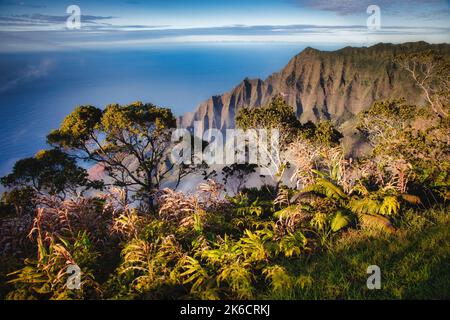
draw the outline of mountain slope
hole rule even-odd
[[[180,127],[191,127],[195,121],[203,121],[205,129],[210,128],[226,129],[234,127],[234,119],[240,108],[245,107],[259,107],[269,102],[274,95],[281,94],[294,109],[301,122],[329,119],[339,125],[343,124],[359,112],[369,107],[376,100],[391,98],[405,97],[410,103],[421,103],[420,92],[408,75],[393,62],[394,55],[398,54],[432,49],[445,54],[450,54],[450,44],[433,45],[423,42],[396,44],[380,44],[370,47],[357,48],[349,47],[330,52],[307,48],[295,57],[279,72],[273,74],[265,80],[257,79],[245,79],[237,86],[230,91],[218,96],[214,96],[199,105],[194,112],[188,113],[178,119]],[[344,125],[344,131],[352,126]]]

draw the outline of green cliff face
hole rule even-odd
[[[294,109],[301,122],[329,119],[339,125],[346,136],[344,143],[349,146],[354,146],[357,138],[353,136],[353,127],[352,120],[355,115],[371,106],[374,101],[383,99],[404,97],[409,103],[422,103],[421,93],[407,73],[394,63],[393,58],[399,54],[433,50],[445,55],[450,55],[450,44],[444,44],[432,45],[425,42],[415,42],[396,45],[382,43],[366,48],[347,47],[336,51],[321,51],[311,48],[307,48],[299,54],[292,58],[285,68],[264,80],[258,79],[245,79],[237,86],[230,91],[218,96],[214,96],[199,105],[195,111],[178,118],[179,125],[186,127],[192,126],[194,121],[201,121],[205,124],[205,128],[217,128],[221,129],[234,128],[236,115],[243,106],[259,107],[268,103],[274,95],[281,94],[284,98]]]

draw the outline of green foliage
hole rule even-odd
[[[57,147],[16,163],[12,173],[2,179],[2,183],[11,188],[2,198],[3,209],[7,212],[16,211],[16,217],[0,217],[0,274],[1,294],[11,299],[242,299],[445,298],[449,297],[448,198],[449,200],[448,119],[442,113],[438,116],[427,108],[406,104],[404,100],[379,101],[359,115],[358,127],[372,145],[372,153],[363,159],[347,159],[338,143],[342,136],[329,122],[301,124],[290,106],[278,95],[266,107],[251,109],[243,108],[235,120],[239,128],[246,129],[280,129],[282,149],[276,186],[244,188],[246,179],[256,167],[236,165],[224,168],[225,182],[236,181],[232,195],[226,193],[222,185],[212,180],[200,185],[196,193],[186,194],[167,188],[161,190],[160,185],[175,170],[167,161],[171,145],[170,134],[176,123],[170,110],[149,104],[109,105],[103,111],[91,106],[80,106],[65,118],[59,129],[49,134],[48,142]],[[65,195],[86,188],[103,186],[88,181],[86,171],[77,165],[76,158],[96,163],[115,184],[101,196],[62,201]],[[367,265],[378,264],[383,270],[383,290],[366,290]],[[81,290],[67,290],[67,266],[77,264],[82,272]],[[295,188],[284,186],[281,173],[295,169]],[[15,234],[19,231],[29,234],[33,242],[25,242]],[[32,211],[39,204],[34,220],[23,213]],[[12,248],[14,253],[13,263],[4,258]],[[135,196],[136,203],[130,203],[130,193]]]
[[[264,128],[265,129],[277,129],[282,131],[281,135],[284,139],[283,143],[287,143],[293,139],[301,127],[301,125],[294,112],[291,106],[287,105],[281,96],[275,96],[272,100],[266,107],[252,109],[246,108],[242,108],[236,118],[236,123],[237,127],[245,130],[250,129]]]
[[[88,140],[93,136],[102,116],[102,111],[94,106],[79,106],[70,114],[65,118],[61,125],[60,129],[52,131],[47,137],[48,143],[51,144],[56,144],[64,148],[75,148],[82,147],[84,142]]]
[[[123,106],[115,104],[108,105],[103,111],[91,106],[81,106],[65,118],[60,127],[49,134],[47,138],[49,144],[54,145],[74,154],[87,161],[93,161],[99,163],[118,186],[134,190],[137,197],[146,199],[147,204],[151,205],[154,191],[168,175],[173,166],[168,164],[169,147],[171,143],[171,131],[176,125],[176,120],[170,109],[158,107],[152,104],[145,104],[137,102]]]
[[[235,212],[239,215],[254,215],[259,216],[261,215],[263,211],[263,207],[261,206],[258,197],[255,201],[251,202],[250,201],[247,195],[243,193],[240,193],[233,197],[226,196],[228,201],[230,201],[230,202],[234,207]]]
[[[392,233],[395,229],[389,220],[382,216],[395,216],[399,212],[401,199],[408,199],[417,203],[417,197],[411,195],[399,194],[389,188],[371,192],[361,183],[355,186],[352,191],[353,194],[346,195],[341,187],[326,179],[323,174],[319,174],[322,178],[317,178],[315,183],[303,189],[302,193],[314,193],[324,196],[331,201],[326,209],[319,204],[324,200],[314,202],[317,211],[314,215],[310,223],[315,229],[320,236],[320,240],[322,244],[329,244],[329,238],[332,232],[336,232],[348,226],[353,220],[351,213],[355,214],[362,226],[372,229],[381,230]],[[327,212],[328,213],[321,212],[320,210]]]
[[[335,128],[329,121],[319,121],[313,131],[312,140],[317,142],[323,145],[331,146],[335,146],[339,145],[339,141],[343,138],[343,135],[337,130]],[[308,134],[306,137],[308,138]]]
[[[34,157],[20,160],[15,163],[12,173],[6,176],[1,178],[1,183],[5,186],[11,188],[16,188],[11,196],[28,193],[32,190],[36,193],[46,193],[63,197],[68,193],[76,193],[77,189],[82,187],[87,188],[94,186],[98,187],[102,184],[94,184],[87,179],[88,174],[85,169],[78,166],[74,158],[57,149],[39,151]]]
[[[252,286],[253,275],[248,267],[246,263],[240,263],[239,261],[235,261],[230,264],[221,268],[217,277],[217,282],[225,282],[233,294],[234,294],[240,299],[251,299],[253,296],[253,284]]]
[[[285,257],[299,256],[306,251],[307,247],[308,240],[301,231],[297,231],[293,233],[289,233],[281,238],[279,242],[278,252],[283,253]]]
[[[100,256],[93,249],[92,245],[89,240],[87,233],[84,232],[79,234],[73,243],[60,238],[59,241],[53,239],[49,239],[47,244],[40,236],[38,239],[38,260],[25,259],[25,267],[8,275],[15,278],[8,282],[15,285],[15,290],[9,293],[7,299],[77,299],[101,297],[101,292],[92,274],[92,269],[96,264],[96,259]],[[68,274],[66,273],[68,265],[76,265],[80,267],[81,271],[81,285],[80,290],[76,289],[69,290],[66,285]]]
[[[269,258],[269,254],[265,247],[265,242],[271,238],[271,234],[265,230],[261,230],[254,232],[249,230],[245,230],[244,235],[240,240],[239,246],[242,253],[244,257],[247,262],[256,262],[265,261]]]
[[[449,117],[430,112],[427,108],[407,104],[404,99],[377,102],[367,110],[358,115],[358,128],[365,136],[373,148],[372,156],[378,164],[382,174],[386,176],[386,170],[391,172],[390,182],[396,184],[402,193],[406,193],[408,182],[416,191],[429,196],[429,191],[433,192],[431,199],[441,197],[446,201],[449,182],[449,175],[450,169],[448,142]]]
[[[412,229],[409,220],[399,227],[401,232],[394,234],[375,235],[365,230],[355,230],[342,236],[329,251],[314,254],[307,259],[299,259],[294,269],[301,273],[307,270],[312,282],[305,285],[303,289],[298,288],[291,293],[282,297],[292,299],[341,299],[345,300],[402,299],[446,299],[450,296],[449,287],[448,269],[450,264],[448,236],[450,228],[448,215],[445,211],[433,209],[419,213],[416,210],[412,216],[423,215],[426,221]],[[367,276],[366,270],[368,266],[376,264],[382,269],[382,290],[368,290],[366,286]],[[271,293],[267,298],[279,298],[278,294]],[[438,224],[436,219],[441,220]]]
[[[378,215],[376,214],[385,215],[392,215],[397,213],[400,207],[397,197],[391,196],[386,196],[380,200],[376,198],[372,197],[356,198],[351,200],[349,204],[349,208],[354,212],[358,214],[365,214]]]
[[[295,295],[295,289],[299,289],[303,290],[306,286],[310,286],[312,283],[311,277],[307,276],[297,276],[290,274],[288,270],[284,267],[279,265],[274,265],[268,267],[263,270],[263,274],[266,276],[266,280],[270,283],[270,292],[269,297],[277,299],[294,299]]]
[[[215,220],[218,225],[212,225],[211,217],[219,215],[211,212],[194,211],[193,232],[186,232],[186,228],[174,220],[166,220],[141,214],[135,209],[118,208],[112,222],[112,231],[120,236],[121,241],[114,244],[121,251],[115,259],[104,260],[106,246],[97,244],[87,231],[76,232],[75,237],[52,237],[44,241],[37,237],[38,259],[27,259],[23,267],[9,276],[13,288],[7,296],[11,299],[88,299],[92,298],[157,299],[189,298],[204,299],[251,299],[260,298],[283,299],[338,297],[379,297],[360,289],[366,285],[365,264],[382,263],[384,258],[394,262],[400,253],[396,248],[401,241],[416,239],[424,246],[427,240],[421,239],[423,231],[429,239],[432,234],[429,228],[437,228],[436,241],[442,245],[442,224],[448,224],[448,215],[445,210],[424,216],[414,210],[406,215],[391,212],[395,206],[383,204],[385,199],[391,202],[394,195],[387,193],[379,204],[378,214],[355,213],[363,228],[354,227],[352,214],[346,207],[355,199],[370,198],[374,192],[360,187],[358,194],[346,194],[334,183],[319,174],[319,186],[307,192],[323,195],[318,198],[300,198],[301,203],[288,206],[274,213],[264,212],[260,215],[236,209],[249,206],[249,197],[242,194],[229,198],[231,210],[221,212],[222,218]],[[432,259],[413,243],[401,246],[402,253],[416,250],[410,257],[391,264],[399,275],[389,273],[382,280],[388,291],[380,297],[414,297],[427,295],[428,278],[441,296],[446,294],[445,288],[437,283],[442,279],[444,265],[437,259]],[[415,254],[420,254],[420,264],[425,262],[439,274],[434,278],[424,267],[414,274],[423,281],[411,291],[396,281],[412,281],[403,270],[407,266],[416,266],[412,259]],[[65,269],[68,263],[75,263],[82,268],[82,290],[67,290]],[[235,215],[252,219],[252,223],[232,225]],[[393,225],[380,212],[390,212],[399,232],[393,232]],[[100,270],[111,263],[106,277],[100,275]],[[387,233],[373,233],[383,225]],[[104,238],[111,246],[114,239]],[[437,253],[445,259],[444,250]],[[105,209],[109,203],[100,203]],[[379,251],[385,252],[383,258],[379,255]],[[352,275],[344,274],[346,268]],[[404,199],[399,194],[396,199]],[[353,239],[355,232],[359,238]]]
[[[294,141],[299,137],[303,137],[316,142],[327,145],[334,146],[338,145],[340,139],[344,136],[328,121],[322,121],[317,124],[310,122],[305,124],[301,124],[294,112],[292,107],[287,104],[281,96],[275,96],[268,105],[260,108],[242,108],[236,118],[236,126],[244,130],[251,129],[256,129],[263,128],[268,130],[273,129],[278,129],[280,133],[280,145],[283,147]]]
[[[263,270],[263,274],[266,274],[266,279],[270,281],[270,285],[273,292],[281,292],[292,289],[293,283],[291,278],[287,271],[284,267],[277,265],[273,265],[275,266],[268,267]]]
[[[332,182],[324,178],[317,178],[315,183],[309,186],[308,186],[301,191],[306,192],[315,192],[324,195],[329,198],[338,201],[342,201],[347,199],[347,195],[344,193],[340,187],[336,185]]]
[[[180,274],[180,277],[185,278],[185,280],[183,280],[183,284],[191,284],[190,292],[196,296],[198,296],[204,299],[213,300],[218,299],[217,293],[217,289],[215,287],[211,277],[196,259],[188,256],[185,256],[182,261],[182,268],[184,272]]]
[[[350,221],[350,217],[347,215],[341,210],[339,210],[333,218],[331,222],[331,230],[334,232],[336,232],[349,225]]]
[[[35,202],[36,192],[30,187],[24,187],[20,188],[14,188],[10,190],[3,193],[1,199],[1,205],[5,208],[8,213],[11,213],[14,209],[14,213],[19,216],[25,213],[33,213],[36,207]]]
[[[280,219],[287,219],[297,214],[300,209],[301,206],[297,205],[291,205],[287,207],[278,211],[274,212],[274,217]]]

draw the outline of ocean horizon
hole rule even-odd
[[[216,44],[204,45],[182,44],[153,46],[146,48],[122,50],[86,50],[73,52],[65,51],[56,52],[0,53],[0,106],[2,114],[0,128],[0,176],[8,174],[17,160],[34,155],[37,151],[47,148],[46,135],[53,129],[57,128],[63,119],[78,105],[92,105],[102,108],[111,103],[127,104],[136,101],[150,102],[157,105],[171,108],[174,114],[178,116],[195,109],[197,105],[211,96],[228,91],[246,77],[263,79],[284,67],[291,58],[303,50],[308,45],[300,44],[292,44],[269,43],[267,44]],[[313,47],[323,50],[334,50],[344,46],[318,44]]]

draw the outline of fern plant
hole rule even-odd
[[[226,199],[232,204],[237,215],[245,216],[246,215],[254,215],[259,216],[262,214],[263,210],[262,206],[260,205],[258,197],[257,199],[251,202],[246,194],[245,194],[241,192],[236,195],[237,196],[232,197],[226,196]]]
[[[231,291],[231,293],[235,294],[237,298],[242,299],[251,299],[253,296],[253,281],[254,277],[251,269],[246,261],[242,262],[242,261],[237,260],[221,267],[217,276],[217,283],[225,282]]]
[[[51,237],[47,237],[45,241],[39,235],[37,239],[38,255],[38,260],[25,259],[25,266],[21,269],[11,273],[7,276],[14,277],[9,283],[14,284],[16,289],[7,296],[8,299],[77,299],[101,297],[101,292],[100,287],[94,279],[92,272],[89,267],[94,265],[98,255],[93,249],[86,233],[79,233],[73,244],[66,240],[60,238],[57,240]],[[80,278],[81,280],[79,289],[69,290],[66,283],[68,279],[67,268],[71,265],[76,265],[80,267],[81,271]],[[79,261],[74,260],[75,256]]]
[[[207,271],[201,264],[198,260],[192,257],[186,255],[179,261],[180,268],[184,271],[179,275],[183,280],[183,284],[191,284],[190,293],[197,297],[204,299],[213,300],[219,299],[218,290],[215,281],[214,277],[209,275]]]
[[[345,203],[347,196],[341,187],[340,187],[324,177],[320,177],[316,179],[315,183],[306,187],[301,191],[304,193],[312,192],[317,193],[323,195],[340,203]]]
[[[267,230],[261,230],[254,232],[249,230],[245,230],[245,236],[240,238],[239,245],[240,249],[244,257],[247,262],[254,262],[267,261],[270,256],[270,254],[265,246],[265,242],[272,238],[273,235]]]
[[[164,285],[178,285],[177,265],[183,254],[182,250],[172,235],[160,238],[152,243],[145,240],[139,239],[133,239],[126,244],[122,252],[123,261],[118,271],[120,275],[125,277],[129,276],[133,279],[130,284],[130,289],[142,294],[150,291],[155,290]]]
[[[294,289],[303,290],[308,286],[312,286],[312,277],[303,275],[297,276],[289,273],[287,269],[280,265],[276,264],[274,265],[270,265],[263,269],[262,274],[265,275],[265,280],[269,282],[270,288],[270,296],[285,300],[286,299],[292,299],[295,297],[294,293]]]
[[[272,292],[277,293],[284,293],[288,291],[292,290],[293,286],[294,286],[295,280],[292,276],[288,274],[287,270],[283,267],[279,265],[272,265],[274,266],[269,266],[263,269],[262,273],[265,275],[265,279],[269,282]]]
[[[281,238],[278,243],[277,253],[282,253],[285,257],[289,257],[298,256],[303,252],[308,250],[307,245],[308,241],[304,234],[300,231],[296,231],[295,233],[289,233]]]
[[[365,186],[361,185],[354,191],[359,195],[351,198],[348,205],[350,209],[357,214],[383,215],[384,216],[394,215],[397,214],[400,208],[400,203],[397,195],[388,189],[384,189],[377,191],[373,192],[369,192]]]

